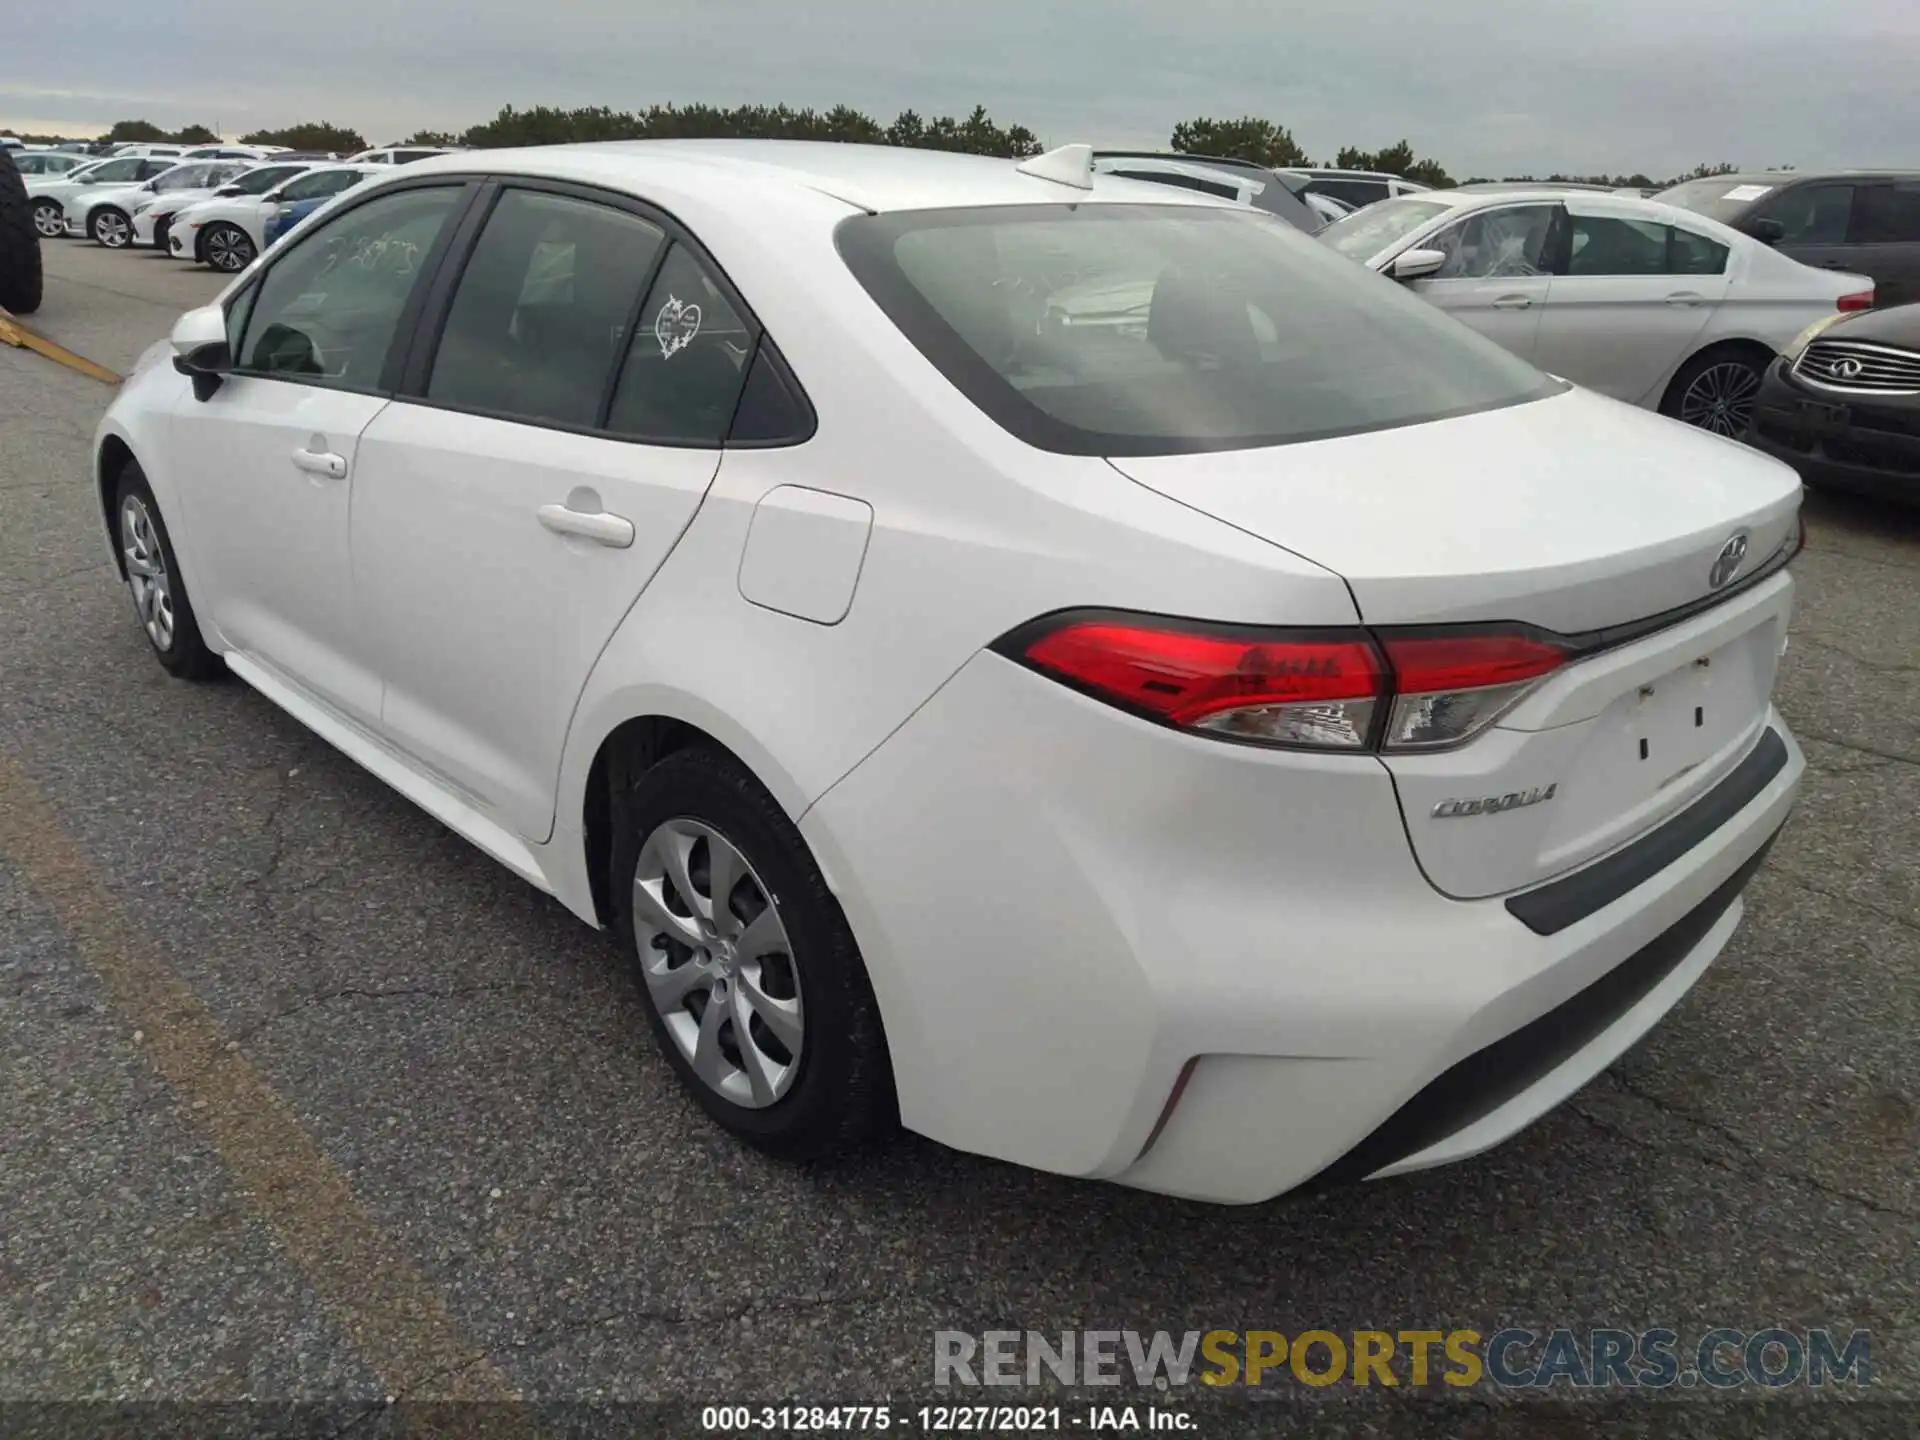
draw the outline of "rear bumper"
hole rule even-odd
[[[1437,893],[1414,864],[1385,767],[1366,759],[1267,752],[1181,736],[1134,720],[991,656],[980,656],[802,818],[801,826],[852,922],[880,999],[905,1123],[939,1141],[1031,1166],[1215,1202],[1251,1204],[1303,1185],[1390,1174],[1463,1157],[1495,1145],[1562,1100],[1646,1032],[1697,980],[1738,924],[1740,889],[1790,809],[1805,763],[1777,714],[1767,717],[1785,757],[1748,800],[1639,883],[1546,935],[1524,925],[1501,898],[1458,901]]]

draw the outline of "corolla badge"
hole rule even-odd
[[[1746,531],[1740,531],[1731,536],[1722,546],[1711,568],[1709,576],[1710,589],[1717,590],[1722,588],[1732,580],[1744,562],[1748,551],[1749,538]]]
[[[1432,819],[1466,818],[1501,813],[1538,804],[1553,798],[1557,791],[1557,782],[1524,790],[1489,797],[1446,799],[1436,805],[1432,812]]]

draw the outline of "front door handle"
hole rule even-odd
[[[578,536],[612,548],[628,548],[634,543],[635,531],[632,522],[620,516],[605,512],[583,512],[559,503],[540,506],[537,513],[540,524],[555,534]]]
[[[292,460],[295,467],[306,473],[335,480],[344,479],[348,472],[348,462],[343,456],[329,451],[304,448],[293,450]]]
[[[1507,295],[1495,299],[1492,303],[1493,308],[1504,309],[1520,309],[1529,308],[1533,302],[1532,297],[1527,295]]]
[[[1703,303],[1703,297],[1697,293],[1691,292],[1677,292],[1666,297],[1666,304],[1678,307],[1694,307]]]

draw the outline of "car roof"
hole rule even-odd
[[[1732,186],[1744,183],[1764,183],[1775,188],[1798,182],[1815,181],[1825,182],[1855,180],[1920,178],[1920,170],[1909,168],[1841,168],[1843,169],[1748,171],[1701,177],[1679,182],[1667,188],[1676,188],[1680,185],[1722,183]]]
[[[1010,159],[942,151],[818,141],[677,139],[601,142],[504,150],[462,151],[414,162],[401,171],[405,176],[474,170],[564,178],[626,190],[654,179],[711,190],[716,198],[747,200],[770,185],[822,193],[869,212],[1094,201],[1197,206],[1233,204],[1201,193],[1095,173],[1090,191],[1022,172]]]

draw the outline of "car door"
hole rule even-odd
[[[171,420],[176,467],[199,574],[194,577],[196,607],[225,641],[340,713],[370,726],[378,722],[380,680],[365,647],[349,552],[348,519],[357,485],[358,439],[390,394],[389,354],[396,336],[409,334],[409,309],[467,192],[459,182],[386,192],[333,218],[287,250],[235,299],[228,316],[233,369],[209,395],[183,399]]]
[[[404,393],[366,429],[352,521],[353,562],[386,684],[381,723],[387,739],[526,839],[542,842],[552,831],[555,783],[573,706],[601,649],[685,530],[710,486],[757,335],[700,251],[661,216],[598,192],[514,182],[504,186],[451,290],[436,351],[409,364]]]
[[[1874,278],[1876,309],[1920,302],[1920,179],[1888,179],[1857,183],[1849,227],[1848,263],[1844,268]]]
[[[1549,293],[1551,249],[1563,217],[1559,205],[1534,203],[1479,209],[1430,236],[1415,242],[1413,248],[1441,250],[1449,259],[1432,277],[1411,282],[1418,295],[1523,359],[1534,359],[1541,312]]]
[[[1727,293],[1726,251],[1702,236],[1678,237],[1675,227],[1640,210],[1614,210],[1601,201],[1569,200],[1566,244],[1559,251],[1538,334],[1535,362],[1555,375],[1630,403],[1647,403],[1690,349]]]

